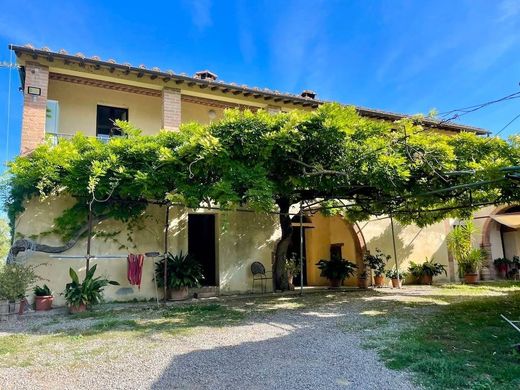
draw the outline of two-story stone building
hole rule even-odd
[[[128,120],[147,134],[153,134],[162,129],[176,131],[182,123],[192,121],[206,123],[220,119],[225,108],[261,109],[273,112],[295,110],[313,110],[322,103],[311,90],[297,95],[220,81],[214,73],[205,69],[192,76],[108,60],[60,51],[12,45],[19,65],[24,102],[21,138],[21,154],[29,153],[49,136],[55,143],[78,132],[105,140],[120,133],[111,122],[115,119]],[[272,254],[279,236],[276,215],[174,208],[169,229],[170,252],[186,251],[197,252],[203,246],[207,284],[218,287],[221,293],[251,291],[250,262],[261,261],[270,270]],[[315,264],[320,258],[328,258],[332,246],[340,247],[343,257],[361,262],[363,248],[379,248],[392,254],[392,243],[389,220],[381,219],[353,225],[340,218],[316,215],[310,218],[311,229],[305,229],[305,265],[304,282],[309,285],[322,285],[327,283],[320,276]],[[449,271],[447,280],[456,280],[456,267],[446,248],[445,237],[454,222],[447,220],[424,229],[415,226],[397,227],[397,253],[403,268],[410,261],[423,261],[426,256],[446,265]],[[16,221],[17,236],[34,236],[50,229],[54,219],[72,200],[61,198],[42,201],[35,199],[30,201],[26,210]],[[152,279],[152,261],[146,262],[141,290],[126,284],[126,262],[119,259],[98,260],[100,271],[123,283],[120,287],[110,287],[107,291],[107,299],[151,298],[155,295]],[[488,217],[478,220],[483,227],[481,244],[490,250],[490,258],[520,254],[520,232]],[[62,291],[67,280],[69,265],[80,270],[85,264],[79,259],[55,259],[40,253],[30,253],[26,258],[33,263],[45,263],[40,272],[55,291]],[[162,244],[162,223],[151,224],[134,239],[136,253],[161,250]],[[465,131],[486,135],[486,130],[462,125],[426,120],[425,124],[435,131],[450,133]],[[117,244],[94,238],[92,254],[124,254]],[[357,108],[361,115],[390,121],[401,119],[403,115],[362,108]],[[66,255],[85,254],[85,242],[81,241]],[[476,215],[502,214],[512,210],[487,208]],[[150,206],[149,212],[160,222],[162,212],[158,206]],[[47,236],[42,239],[52,245],[60,242],[57,237]],[[223,214],[225,214],[226,228],[222,229]],[[122,232],[120,240],[124,240],[126,232]],[[116,222],[104,221],[107,226]]]

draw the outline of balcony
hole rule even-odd
[[[52,145],[56,145],[63,139],[71,139],[74,135],[75,134],[55,133],[46,133],[46,139],[50,140],[50,141]],[[119,138],[123,136],[118,135],[111,136],[107,135],[97,135],[95,138],[99,140],[104,143],[106,143],[112,138]]]

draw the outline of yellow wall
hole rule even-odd
[[[267,270],[271,269],[272,252],[280,235],[276,216],[271,215],[236,212],[217,213],[216,222],[218,275],[220,291],[226,293],[250,291],[251,287],[250,265],[254,261],[261,261]],[[145,229],[132,232],[134,248],[126,239],[128,232],[124,224],[114,221],[103,221],[94,229],[108,232],[121,231],[115,241],[93,236],[91,253],[99,255],[127,255],[128,253],[163,252],[163,230],[165,209],[158,206],[151,206],[146,210]],[[98,264],[98,274],[120,282],[121,286],[110,286],[105,289],[105,297],[108,301],[155,298],[155,290],[153,280],[153,261],[145,258],[141,289],[128,284],[126,273],[127,267],[126,259],[93,259],[90,264]],[[16,229],[17,237],[37,235],[52,229],[52,221],[75,202],[69,198],[50,198],[44,201],[33,199],[26,206],[26,210],[17,220]],[[85,271],[85,259],[55,259],[44,253],[33,252],[20,255],[20,259],[38,266],[38,273],[44,280],[39,283],[47,283],[54,292],[56,305],[64,304],[63,298],[60,294],[69,280],[68,269],[72,266],[83,278]],[[202,210],[191,210],[174,206],[170,211],[169,248],[171,252],[187,251],[188,243],[187,222],[189,213],[206,212]],[[72,249],[61,254],[84,256],[86,248],[86,240],[82,239]],[[47,235],[38,238],[39,242],[51,245],[61,245],[59,237]],[[120,249],[121,242],[131,248]],[[159,290],[159,297],[163,296]]]
[[[356,252],[355,240],[357,239],[351,228],[347,222],[339,216],[327,217],[320,214],[317,214],[311,217],[314,228],[310,229],[306,229],[306,255],[307,281],[309,285],[329,285],[328,279],[320,276],[320,271],[315,264],[322,259],[330,260],[330,248],[331,244],[343,243],[342,252],[343,258],[358,264],[359,267],[360,254]],[[344,285],[356,285],[356,275],[353,277],[349,278],[344,281]]]
[[[143,130],[143,134],[153,134],[158,132],[162,125],[162,105],[161,98],[118,91],[54,80],[49,80],[48,99],[59,101],[59,133],[72,134],[80,131],[89,136],[96,136],[96,126],[97,104],[117,107],[128,108],[129,112],[129,121],[137,127]]]
[[[444,265],[448,271],[448,275],[456,275],[455,265],[448,260],[448,252],[446,244],[446,237],[447,233],[444,221],[424,228],[420,228],[414,225],[402,226],[394,220],[397,256],[400,270],[407,271],[411,261],[418,263],[423,263],[426,258],[434,257],[435,261]],[[386,268],[391,270],[395,265],[390,219],[385,219],[379,220],[373,219],[359,224],[366,242],[367,249],[374,253],[376,248],[382,250],[384,254],[391,255],[392,258]],[[434,278],[434,282],[444,282],[450,279],[443,274]]]
[[[181,119],[183,123],[195,121],[201,123],[206,124],[211,122],[209,114],[210,110],[214,111],[216,115],[214,120],[218,120],[222,118],[224,110],[220,108],[188,102],[182,102],[181,107]]]

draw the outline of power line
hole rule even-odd
[[[13,66],[12,61],[12,51],[10,51],[10,58],[8,67],[9,71],[8,74],[8,92],[7,105],[6,128],[6,141],[5,162],[6,166],[9,160],[9,143],[10,123],[11,101],[11,90],[12,74],[11,76]]]

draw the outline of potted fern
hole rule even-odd
[[[426,260],[421,264],[416,263],[412,261],[410,264],[409,269],[410,273],[422,284],[427,285],[431,285],[434,277],[439,275],[443,273],[447,276],[447,272],[444,265],[435,262],[433,257],[430,259],[426,258]]]
[[[112,285],[119,285],[118,281],[113,281],[99,277],[93,278],[97,267],[97,264],[88,270],[83,281],[80,283],[77,273],[70,267],[69,272],[72,281],[66,285],[64,296],[69,308],[69,312],[72,314],[86,311],[90,306],[101,303],[103,300],[103,291],[105,286]]]
[[[53,298],[53,294],[49,287],[45,284],[41,287],[36,285],[33,291],[35,296],[34,302],[34,306],[36,311],[46,311],[52,309]]]
[[[193,257],[188,254],[183,254],[181,250],[180,254],[176,254],[168,253],[166,257],[167,261],[167,277],[166,281],[167,293],[167,299],[174,300],[185,300],[188,296],[188,289],[191,288],[199,287],[204,278],[201,265]],[[163,257],[156,265],[155,271],[157,283],[159,287],[164,287],[165,283],[164,278],[164,264],[165,260]]]
[[[328,279],[331,287],[336,288],[340,287],[345,279],[350,276],[354,274],[357,267],[356,264],[345,259],[342,259],[338,257],[335,257],[330,260],[322,259],[316,264],[318,268],[321,271],[320,275]]]

